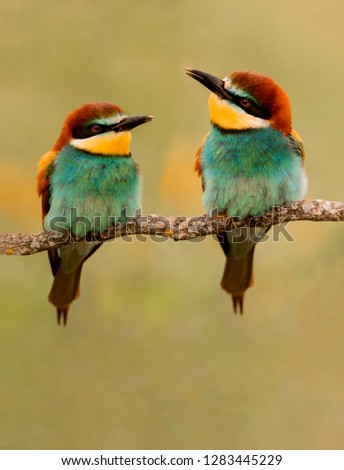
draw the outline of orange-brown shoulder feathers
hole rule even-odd
[[[303,144],[302,139],[296,130],[292,129],[291,133],[290,134],[289,139],[296,152],[299,154],[302,160],[302,166],[304,166],[304,164],[306,156]]]
[[[38,164],[37,185],[37,190],[38,194],[42,199],[42,220],[45,216],[49,211],[50,207],[50,178],[49,174],[50,170],[50,165],[52,165],[58,153],[56,150],[51,150],[43,155]]]
[[[203,147],[205,141],[209,134],[209,132],[207,132],[205,136],[203,138],[200,146],[197,150],[195,155],[195,159],[194,170],[198,175],[198,177],[202,178],[202,188],[204,192],[204,182],[202,176],[201,156],[201,154]]]
[[[201,177],[202,175],[202,171],[200,158],[202,150],[202,146],[200,146],[197,150],[195,155],[195,159],[194,170],[198,175],[198,177]]]

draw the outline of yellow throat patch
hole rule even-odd
[[[84,139],[74,139],[70,142],[72,146],[78,149],[83,150],[87,152],[92,154],[109,155],[113,155],[128,156],[130,153],[131,133],[129,131],[121,132],[116,133],[116,132],[111,131],[105,133],[94,136]]]
[[[223,129],[230,130],[230,129],[239,130],[269,127],[269,121],[248,114],[243,110],[235,105],[221,99],[213,93],[211,93],[208,102],[210,113],[212,123]]]

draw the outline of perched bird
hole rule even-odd
[[[300,136],[292,127],[291,107],[288,95],[269,77],[247,71],[233,72],[222,80],[207,73],[187,67],[186,73],[198,81],[211,91],[208,102],[211,121],[210,128],[196,154],[195,168],[202,180],[204,206],[208,213],[216,211],[220,215],[242,218],[262,215],[275,205],[297,200],[303,197],[307,188],[307,179],[304,169],[304,149]],[[221,284],[222,288],[232,295],[234,312],[239,308],[242,314],[244,294],[247,288],[253,285],[253,256],[256,243],[263,239],[267,228],[252,228],[230,230],[219,240],[227,259]]]
[[[42,210],[43,226],[45,230],[56,230],[60,226],[71,231],[75,236],[83,236],[90,230],[103,231],[114,223],[114,218],[122,216],[125,209],[127,217],[135,215],[135,211],[141,207],[140,198],[140,181],[139,170],[130,153],[131,129],[151,120],[153,116],[128,116],[116,105],[106,102],[84,104],[66,117],[60,135],[53,148],[42,157],[38,164],[37,189],[42,201]],[[73,300],[79,296],[79,283],[83,263],[99,248],[100,243],[83,241],[52,250],[48,252],[54,280],[49,296],[49,301],[57,307],[57,321],[66,325],[69,306]]]

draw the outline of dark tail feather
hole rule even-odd
[[[243,304],[245,292],[247,288],[253,285],[253,259],[255,244],[252,247],[244,258],[236,259],[231,251],[229,253],[227,257],[225,268],[221,284],[222,288],[232,295],[234,313],[237,313],[238,308],[241,315],[243,312]]]
[[[239,307],[239,311],[242,316],[243,312],[243,307],[244,293],[242,294],[232,294],[233,309],[235,314],[237,313],[237,307]]]
[[[69,307],[73,300],[79,297],[79,285],[82,267],[81,263],[76,269],[76,270],[69,273],[63,272],[60,265],[57,271],[54,280],[49,296],[49,301],[57,307],[57,321],[60,326],[62,318],[63,324],[66,327]]]
[[[68,313],[69,307],[63,308],[61,308],[57,307],[57,322],[59,326],[61,323],[61,316],[63,320],[63,326],[66,326],[67,322]]]

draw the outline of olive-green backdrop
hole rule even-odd
[[[344,352],[343,225],[332,223],[298,222],[287,227],[295,241],[266,242],[256,249],[255,287],[247,293],[244,317],[232,315],[231,300],[219,287],[224,261],[223,254],[212,238],[199,243],[163,241],[116,241],[105,246],[84,266],[80,299],[72,305],[68,328],[57,328],[54,309],[46,300],[52,279],[46,253],[25,257],[0,258],[0,449],[294,448],[342,448],[344,431]],[[120,105],[130,114],[153,114],[156,120],[133,131],[132,151],[144,175],[143,212],[170,215],[194,215],[202,213],[200,184],[193,171],[194,153],[209,125],[206,90],[184,74],[183,67],[190,66],[221,76],[235,69],[250,69],[272,76],[290,94],[295,127],[303,137],[307,153],[306,166],[310,181],[308,197],[343,201],[343,149],[344,5],[342,0],[267,0],[242,2],[230,0],[114,0],[0,1],[0,164],[1,231],[40,231],[40,206],[35,190],[35,163],[55,142],[66,114],[87,101],[108,100]]]

